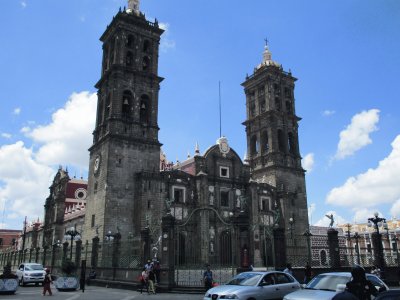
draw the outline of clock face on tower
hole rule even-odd
[[[100,155],[97,155],[95,158],[93,165],[93,169],[95,174],[97,174],[99,170],[101,161],[101,159]]]

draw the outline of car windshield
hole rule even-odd
[[[350,279],[349,277],[341,275],[320,274],[314,278],[307,284],[306,288],[309,289],[327,290],[332,291],[336,291],[338,283],[339,284],[346,284]]]
[[[43,270],[43,266],[39,264],[34,264],[36,265],[26,265],[25,268],[27,271],[32,271]]]
[[[252,286],[256,285],[259,281],[261,279],[262,275],[257,273],[241,273],[228,282],[227,285],[233,285],[248,286]]]

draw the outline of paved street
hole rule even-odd
[[[50,299],[71,300],[129,300],[136,299],[134,300],[149,299],[162,299],[201,300],[203,295],[195,294],[197,295],[183,294],[173,294],[163,293],[154,295],[142,294],[136,291],[123,290],[90,286],[86,289],[84,294],[81,290],[70,292],[58,292],[52,285],[53,297],[46,296],[46,298],[42,297],[42,287],[28,286],[26,287],[20,287],[15,295],[1,295],[0,298],[7,300],[42,300],[48,298]]]

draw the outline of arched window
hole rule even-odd
[[[278,111],[282,110],[281,109],[281,101],[279,97],[275,97],[275,109]]]
[[[257,139],[258,138],[254,135],[251,139],[250,144],[250,150],[252,155],[257,155],[259,151],[259,147]]]
[[[104,110],[103,106],[104,102],[101,100],[103,100],[100,96],[99,99],[98,106],[97,123],[98,125],[102,124],[103,118],[103,108]]]
[[[134,36],[132,35],[128,35],[128,37],[126,41],[126,45],[128,48],[132,48],[134,45]]]
[[[286,107],[286,110],[288,114],[291,114],[292,112],[292,106],[290,101],[286,101],[285,103]]]
[[[143,52],[150,52],[150,42],[149,40],[145,40],[143,44]]]
[[[219,251],[220,255],[220,262],[224,265],[231,265],[232,261],[232,256],[231,237],[229,231],[223,231],[220,237],[220,247]]]
[[[127,66],[131,66],[133,63],[133,53],[130,51],[128,51],[126,57],[126,64]]]
[[[320,257],[321,265],[327,265],[327,255],[325,250],[321,250],[320,253]]]
[[[104,118],[107,119],[110,115],[111,106],[110,95],[108,94],[106,99],[105,106],[105,113]]]
[[[149,123],[149,113],[150,109],[149,108],[150,104],[150,100],[148,96],[146,95],[142,95],[140,101],[140,122],[143,123]]]
[[[142,62],[142,70],[145,71],[149,70],[150,66],[150,58],[148,56],[144,56]]]
[[[284,152],[285,152],[285,139],[283,133],[281,129],[278,129],[278,145],[279,151]]]
[[[296,149],[294,141],[294,137],[292,132],[289,132],[288,135],[288,148],[290,153],[294,154],[296,153]]]
[[[261,150],[263,153],[267,153],[269,150],[269,140],[268,133],[269,132],[265,131],[262,133],[261,144]]]
[[[129,116],[131,112],[132,100],[132,95],[130,91],[125,91],[123,92],[122,107],[122,112],[123,116],[127,117]]]

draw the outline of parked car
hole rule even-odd
[[[374,299],[377,300],[399,300],[400,298],[400,289],[392,289],[387,291],[386,291],[379,293],[379,295]]]
[[[301,288],[300,283],[291,275],[283,272],[275,271],[270,271],[268,272],[244,272],[237,275],[224,285],[220,285],[210,289],[205,294],[203,300],[230,299],[249,300],[282,299],[287,294],[293,291],[295,291]]]
[[[302,289],[298,291],[291,293],[287,295],[282,299],[286,300],[329,300],[333,298],[337,293],[344,291],[346,287],[346,283],[350,281],[352,277],[351,272],[332,272],[320,274],[315,277]],[[371,281],[375,286],[378,291],[385,291],[389,289],[387,285],[380,279],[376,276],[371,274],[366,274],[367,279]]]
[[[43,284],[44,278],[46,273],[42,265],[41,264],[33,263],[22,263],[18,268],[16,272],[16,274],[18,277],[19,284],[23,286],[27,284],[32,283],[39,284],[39,283]]]

